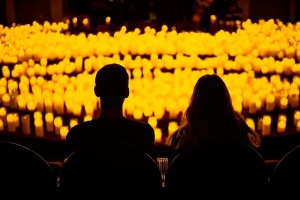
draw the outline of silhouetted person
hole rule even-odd
[[[100,116],[96,119],[82,123],[73,127],[69,132],[66,139],[72,151],[81,149],[94,144],[106,144],[111,143],[115,144],[117,143],[141,150],[153,156],[154,146],[154,130],[149,124],[125,118],[123,115],[122,110],[124,100],[129,96],[129,78],[125,68],[118,64],[109,64],[100,69],[96,74],[94,92],[96,96],[100,98],[101,103],[100,110]]]
[[[218,75],[205,75],[198,79],[191,97],[190,103],[182,119],[181,127],[172,135],[168,139],[167,144],[176,150],[180,151],[189,150],[194,147],[220,144],[248,144],[256,149],[260,143],[260,138],[246,123],[242,116],[234,110],[229,92],[223,80]]]

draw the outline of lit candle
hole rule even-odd
[[[94,112],[94,107],[90,104],[85,104],[84,106],[85,114],[91,116],[93,116]]]
[[[288,99],[286,97],[282,97],[280,100],[280,109],[287,109],[288,105]]]
[[[33,117],[34,115],[34,119],[42,119],[42,113],[39,111],[35,111],[37,112],[34,112]]]
[[[74,118],[75,119],[71,119],[70,122],[70,128],[72,128],[78,124],[78,119]]]
[[[257,122],[257,130],[262,131],[262,118],[259,118]]]
[[[6,125],[6,123],[7,113],[6,108],[2,107],[0,109],[0,118],[3,122],[4,125]]]
[[[0,130],[1,132],[4,131],[4,124],[2,119],[0,119]]]
[[[35,98],[37,105],[37,110],[42,111],[44,111],[44,101],[42,97],[43,96],[35,96]]]
[[[277,131],[278,133],[282,133],[285,132],[286,128],[286,121],[279,121],[277,127]]]
[[[15,132],[16,131],[15,122],[14,115],[13,114],[8,114],[7,117],[6,121],[7,119],[8,132]]]
[[[278,121],[285,121],[286,123],[287,119],[285,114],[280,114],[278,118]]]
[[[66,103],[66,107],[67,111],[68,114],[72,114],[73,113],[73,109],[74,105],[73,101],[68,100]]]
[[[255,103],[256,108],[257,110],[261,110],[262,104],[262,103],[261,99],[257,99]]]
[[[43,120],[39,118],[34,120],[35,132],[35,136],[38,137],[43,137],[44,135]]]
[[[256,113],[257,111],[256,103],[256,99],[254,98],[250,98],[249,103],[249,113]]]
[[[29,103],[28,101],[27,107],[28,111],[32,111],[31,112],[35,111],[36,107],[36,103],[32,101],[30,101]]]
[[[267,96],[266,101],[266,110],[269,111],[273,110],[275,107],[275,99],[274,95],[271,94]]]
[[[12,93],[10,100],[10,105],[12,109],[17,109],[18,108],[18,104],[17,95],[13,94]]]
[[[61,115],[64,114],[64,99],[60,96],[55,96],[54,99],[54,109],[57,113],[57,114]]]
[[[22,111],[26,110],[26,102],[23,98],[19,98],[18,103],[18,109],[20,110],[24,110]]]
[[[2,97],[2,101],[4,106],[7,107],[11,106],[10,105],[10,98],[9,94],[4,94]]]
[[[217,17],[215,15],[211,15],[210,20],[210,32],[211,34],[215,34],[217,30],[217,22],[216,24]]]
[[[295,111],[294,114],[294,125],[296,125],[300,119],[300,111]]]
[[[91,121],[93,119],[92,116],[85,116],[84,118],[84,122],[89,121]]]
[[[69,131],[69,130],[68,126],[62,126],[60,129],[60,133],[61,139],[65,140],[67,135]]]
[[[60,129],[63,125],[63,122],[61,117],[55,117],[54,121],[55,133],[56,135],[60,135]]]
[[[162,130],[160,128],[156,128],[154,129],[155,137],[155,143],[159,143],[162,142]]]
[[[298,121],[296,125],[296,131],[299,132],[300,132],[300,121]]]
[[[20,125],[20,122],[18,113],[13,113],[14,118],[15,122],[14,120],[15,124],[15,126],[17,129]]]
[[[138,120],[142,119],[143,115],[143,113],[141,109],[137,109],[137,107],[134,111],[133,115],[134,119]]]
[[[158,119],[159,119],[163,118],[165,110],[163,109],[165,108],[158,107],[154,109],[154,116]]]
[[[157,126],[157,118],[153,117],[149,117],[148,120],[148,125],[149,123],[152,128],[156,128]]]
[[[262,123],[262,134],[263,136],[270,135],[271,131],[271,117],[269,116],[263,116]]]
[[[288,100],[292,108],[295,108],[299,106],[299,95],[297,94],[292,94],[290,95],[289,96],[289,100]]]
[[[126,114],[129,115],[133,115],[135,108],[135,104],[132,102],[127,102],[126,107]]]
[[[50,97],[46,97],[44,101],[45,109],[45,111],[49,113],[52,112],[53,112],[53,102],[51,98]]]
[[[53,113],[46,113],[45,117],[46,125],[46,131],[49,132],[54,132],[54,118]]]
[[[248,126],[254,131],[255,131],[255,124],[253,119],[251,118],[247,118],[245,121]]]
[[[144,116],[147,117],[151,117],[153,114],[153,110],[150,106],[146,106],[143,111]]]
[[[78,104],[74,106],[73,109],[73,114],[76,116],[81,116],[82,110],[82,105],[78,105]]]
[[[30,130],[30,117],[27,113],[27,115],[24,115],[21,117],[22,131],[23,134],[30,135],[31,131]]]
[[[171,122],[169,122],[168,127],[168,133],[169,135],[174,133],[174,132],[178,130],[178,126],[177,122],[173,121]]]

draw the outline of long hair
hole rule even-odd
[[[188,107],[183,115],[180,128],[172,135],[168,139],[166,144],[175,149],[179,149],[183,147],[188,143],[193,143],[204,142],[207,140],[239,140],[249,144],[255,147],[258,147],[260,143],[260,138],[246,123],[242,115],[241,115],[234,110],[229,92],[223,80],[218,75],[205,75],[198,79],[191,97],[189,106]]]

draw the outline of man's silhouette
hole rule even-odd
[[[139,149],[153,156],[154,146],[154,133],[153,129],[149,124],[125,118],[123,115],[122,110],[124,100],[129,96],[129,78],[125,68],[118,64],[109,64],[100,69],[96,74],[94,92],[96,96],[100,98],[101,106],[100,116],[96,119],[82,123],[72,128],[69,132],[66,139],[72,151],[80,149],[95,144],[120,143],[124,145]]]

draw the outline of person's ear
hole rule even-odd
[[[94,87],[94,92],[97,97],[100,97],[100,93],[98,88],[96,84]]]
[[[129,96],[129,92],[130,94],[129,89],[130,88],[127,88],[125,93],[124,98],[128,98]]]

